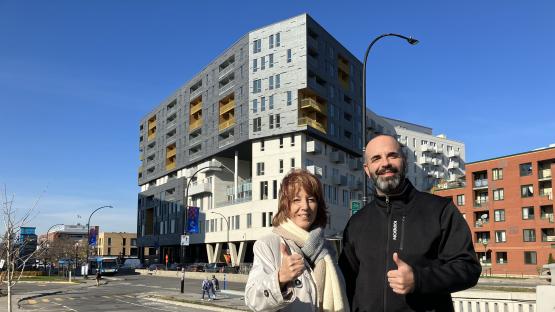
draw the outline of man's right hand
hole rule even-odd
[[[291,254],[289,247],[282,243],[280,243],[281,261],[281,266],[278,272],[278,276],[281,289],[285,288],[286,284],[292,281],[302,274],[305,270],[304,261],[303,257],[297,253]]]

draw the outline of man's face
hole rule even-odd
[[[400,150],[400,145],[394,138],[387,136],[378,136],[370,141],[366,148],[366,163],[364,167],[366,173],[373,181],[379,195],[385,195],[390,194],[397,189],[404,179],[405,175],[405,162]]]

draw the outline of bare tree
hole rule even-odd
[[[0,283],[5,282],[7,286],[8,307],[8,311],[12,312],[12,289],[20,280],[25,270],[30,264],[29,261],[38,257],[43,248],[38,248],[29,252],[22,252],[32,242],[21,235],[21,228],[28,224],[32,220],[35,215],[35,211],[40,197],[35,202],[32,207],[27,209],[18,211],[13,205],[14,199],[13,195],[8,199],[5,185],[2,194],[2,214],[4,225],[4,232],[2,235],[3,254],[1,259],[5,259],[4,265],[6,270],[0,277]]]

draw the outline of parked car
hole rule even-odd
[[[203,272],[204,270],[204,266],[206,265],[200,264],[191,264],[186,267],[186,271],[191,272]]]
[[[223,262],[218,262],[214,263],[210,263],[205,265],[204,270],[206,272],[213,272],[211,273],[217,272],[221,272],[225,269],[224,268],[228,267],[227,263]]]
[[[127,258],[121,267],[121,268],[128,269],[136,269],[141,268],[141,263],[139,259],[135,258],[129,258],[128,260]]]
[[[168,270],[176,271],[180,271],[182,269],[183,265],[179,263],[172,263],[168,268]]]

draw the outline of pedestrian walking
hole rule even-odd
[[[209,302],[210,301],[212,300],[211,295],[211,291],[213,287],[212,282],[207,278],[209,277],[205,277],[205,278],[202,282],[201,286],[202,290],[202,298],[200,299],[204,300],[205,293],[208,297]]]
[[[185,273],[185,268],[182,268],[180,282],[180,292],[183,293],[184,293],[184,289]]]
[[[219,291],[220,290],[219,287],[219,282],[217,278],[216,278],[214,274],[212,277],[212,283],[215,291]]]
[[[96,286],[98,287],[100,284],[101,277],[101,273],[100,270],[97,269],[96,276]]]

